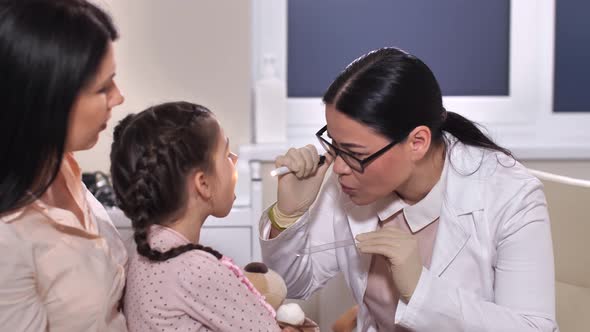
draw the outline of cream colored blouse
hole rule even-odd
[[[43,197],[21,209],[0,217],[0,331],[127,331],[126,322],[119,306],[125,283],[125,269],[127,254],[123,243],[103,207],[83,185],[79,167],[71,154],[66,154],[59,175],[64,179],[69,192],[84,215],[82,223],[72,212],[45,204],[44,197],[54,194],[52,186]]]

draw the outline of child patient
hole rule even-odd
[[[229,213],[235,198],[234,193],[237,177],[235,166],[238,157],[230,151],[228,139],[212,113],[204,107],[186,102],[174,102],[152,107],[138,114],[126,116],[115,128],[111,154],[111,173],[119,206],[132,221],[137,252],[131,254],[124,303],[124,310],[130,331],[281,331],[274,318],[275,312],[229,259],[213,249],[199,245],[199,236],[203,223],[208,216],[223,217]]]

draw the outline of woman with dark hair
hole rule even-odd
[[[210,248],[199,244],[201,227],[208,216],[225,217],[231,210],[235,197],[234,191],[237,180],[236,162],[238,157],[230,151],[228,138],[211,112],[202,106],[186,102],[173,102],[155,106],[135,115],[129,115],[120,122],[115,129],[111,153],[111,170],[113,185],[120,207],[132,222],[137,251],[131,254],[124,307],[130,331],[281,331],[275,319],[275,311],[256,290],[231,259]]]
[[[82,184],[81,171],[71,153],[92,148],[111,116],[111,109],[124,101],[114,80],[115,66],[112,43],[118,36],[109,15],[85,0],[2,0],[0,4],[0,98],[3,102],[0,114],[0,215],[0,302],[0,331],[126,331],[126,320],[118,309],[125,282],[124,266],[127,258],[124,246],[106,212]]]
[[[553,331],[557,329],[555,316],[553,252],[548,213],[541,183],[513,158],[510,152],[494,143],[473,122],[443,108],[440,88],[432,72],[421,60],[396,48],[383,48],[365,55],[351,63],[333,82],[323,97],[327,124],[315,134],[326,151],[327,162],[318,166],[319,157],[314,145],[291,150],[276,159],[276,166],[287,166],[292,172],[279,178],[277,202],[263,214],[261,222],[261,242],[264,261],[286,279],[290,297],[306,298],[339,272],[343,272],[358,306],[358,331]],[[306,247],[334,242],[355,244],[312,254],[294,255]],[[325,174],[331,164],[332,172],[324,182]]]

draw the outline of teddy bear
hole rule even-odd
[[[273,307],[277,314],[276,319],[281,328],[290,327],[303,332],[314,332],[319,331],[318,325],[310,319],[305,317],[304,313],[299,305],[295,303],[284,304],[287,294],[287,287],[282,277],[277,273],[267,267],[264,263],[258,262],[252,262],[245,266],[243,270],[245,275],[256,289],[264,296],[266,301]]]

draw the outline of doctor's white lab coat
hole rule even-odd
[[[519,163],[501,153],[456,143],[452,136],[447,155],[446,184],[443,190],[443,204],[430,269],[424,268],[415,292],[407,305],[400,300],[395,314],[396,323],[418,332],[445,331],[491,331],[495,332],[558,331],[555,318],[554,263],[549,218],[542,184]],[[270,225],[267,212],[263,213],[260,224],[262,256],[265,263],[284,277],[287,284],[289,298],[307,298],[338,273],[342,271],[356,301],[360,306],[357,331],[376,331],[375,322],[363,302],[371,259],[370,255],[359,253],[354,246],[345,247],[300,257],[295,254],[305,247],[354,238],[358,234],[376,230],[378,222],[375,203],[358,207],[341,191],[335,174],[330,174],[315,203],[305,215],[274,239],[268,240]]]

